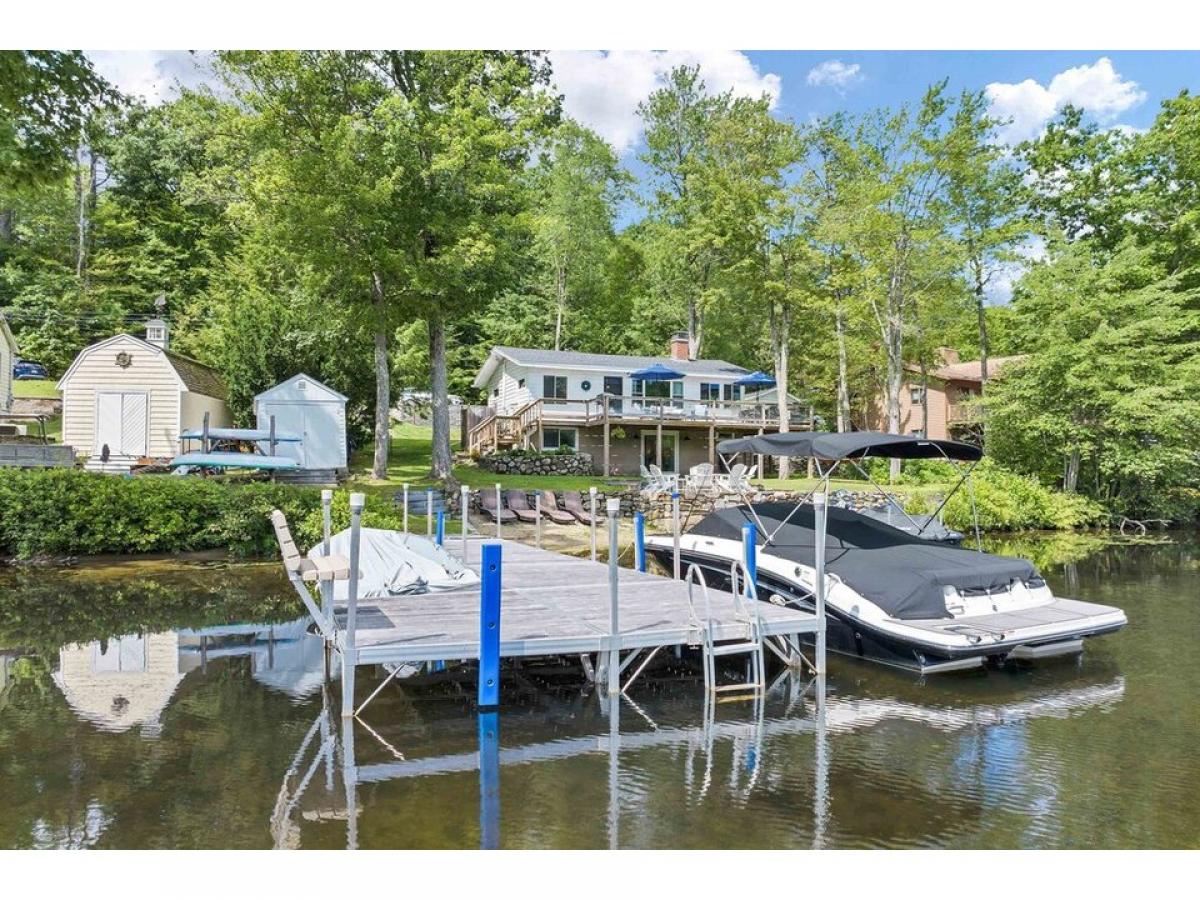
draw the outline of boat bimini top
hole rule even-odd
[[[822,483],[826,484],[841,464],[848,464],[873,485],[885,500],[910,522],[912,529],[903,529],[920,538],[930,529],[947,502],[966,483],[970,497],[977,547],[981,550],[981,538],[970,475],[983,456],[982,449],[969,443],[871,431],[851,432],[781,432],[724,440],[718,443],[717,450],[724,457],[740,453],[813,459]],[[896,498],[876,482],[860,463],[868,458],[941,460],[952,465],[966,464],[958,480],[931,515],[919,522],[907,513]],[[785,517],[771,529],[756,514],[748,498],[743,496],[749,516],[753,516],[766,539],[763,546],[769,546],[807,500],[815,493],[815,489],[799,499],[792,514]]]

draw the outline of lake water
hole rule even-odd
[[[1083,538],[998,545],[1035,558],[1057,593],[1124,607],[1131,622],[1122,632],[1090,641],[1083,657],[1035,666],[920,678],[834,656],[824,685],[783,677],[763,703],[737,702],[706,710],[699,682],[672,666],[633,690],[633,702],[602,702],[565,668],[505,672],[505,707],[493,718],[475,714],[471,682],[386,687],[357,725],[345,729],[337,707],[337,685],[325,682],[323,647],[293,624],[298,608],[276,565],[132,563],[0,570],[0,847],[215,847],[510,848],[833,847],[1200,847],[1200,547],[1194,535],[1175,535],[1162,542],[1101,545]],[[247,629],[220,626],[232,622],[277,623]],[[360,699],[375,686],[360,674]]]

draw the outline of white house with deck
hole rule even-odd
[[[57,384],[62,396],[63,443],[73,446],[77,454],[89,458],[88,468],[125,471],[139,459],[169,459],[178,453],[180,432],[201,427],[207,412],[211,428],[230,425],[226,388],[216,369],[169,351],[169,328],[161,318],[148,321],[145,339],[123,333],[91,345],[80,352]],[[107,446],[107,462],[100,461]]]
[[[680,332],[672,337],[668,355],[657,357],[599,354],[501,346],[493,347],[473,383],[487,395],[487,406],[466,417],[464,443],[470,452],[482,454],[514,446],[547,450],[569,447],[592,455],[597,473],[637,475],[641,465],[657,464],[666,472],[680,472],[704,461],[720,466],[714,446],[724,438],[779,429],[779,414],[776,388],[754,391],[736,383],[750,375],[746,369],[718,359],[689,359],[687,335]],[[808,427],[808,412],[793,396],[788,423],[794,429]],[[680,376],[651,381],[635,375],[657,364]]]

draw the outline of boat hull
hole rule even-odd
[[[827,604],[826,642],[828,651],[925,674],[931,674],[977,668],[989,664],[998,664],[1011,660],[1032,661],[1080,653],[1084,638],[1116,631],[1125,624],[1124,618],[1114,622],[1086,624],[1082,620],[1059,631],[1030,638],[1020,636],[1007,640],[992,640],[965,647],[945,647],[916,635],[898,635],[854,616],[835,606]],[[811,612],[813,607],[809,592],[800,585],[765,572],[759,567],[756,586],[761,602],[781,602]],[[700,568],[708,585],[726,590],[730,588],[730,559],[681,548],[681,563],[684,568],[694,564]],[[673,565],[673,549],[668,546],[653,546],[648,543],[647,552],[669,571]]]

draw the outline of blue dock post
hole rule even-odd
[[[479,812],[480,850],[500,849],[500,809],[499,712],[491,711],[478,714],[478,730],[480,773],[480,807]]]
[[[435,541],[438,546],[442,546],[444,542],[445,532],[445,513],[444,509],[438,509],[436,516],[436,534]]]
[[[480,652],[478,686],[478,705],[483,708],[497,707],[499,703],[500,633],[502,578],[502,545],[498,543],[485,543],[481,549]]]
[[[645,528],[644,517],[642,511],[635,511],[634,516],[635,550],[635,562],[637,570],[641,572],[646,572]]]
[[[756,532],[756,527],[754,523],[747,523],[742,526],[743,546],[743,561],[747,578],[757,589]],[[750,593],[747,588],[746,594]]]

